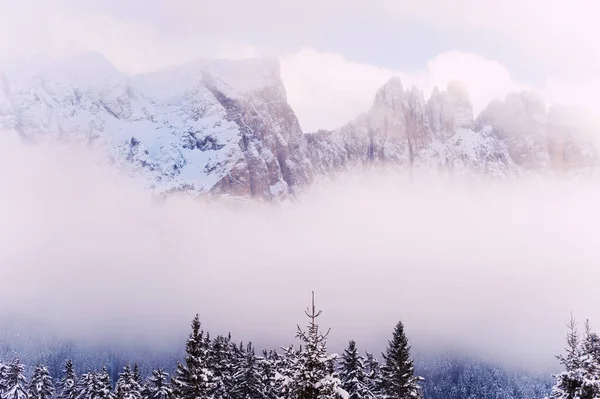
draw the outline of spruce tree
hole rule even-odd
[[[291,396],[298,399],[323,399],[346,395],[341,386],[341,381],[333,374],[334,364],[334,357],[327,356],[326,340],[329,332],[325,334],[321,334],[315,320],[322,312],[316,312],[314,302],[314,294],[313,292],[312,305],[312,309],[307,309],[305,313],[310,319],[307,331],[303,331],[298,325],[298,331],[296,337],[303,341],[304,347],[301,351],[297,360],[291,365],[292,369],[292,374],[289,388]]]
[[[134,375],[128,363],[124,367],[122,372],[119,376],[116,386],[116,399],[141,399],[141,388],[136,380]]]
[[[582,341],[576,329],[576,323],[572,317],[570,322],[567,326],[570,330],[567,334],[567,343],[566,356],[559,355],[557,358],[561,364],[565,367],[565,371],[556,375],[556,382],[552,390],[551,398],[556,399],[595,399],[600,397],[600,338],[590,330],[588,322],[586,328],[584,338]]]
[[[168,382],[169,380],[169,375],[161,369],[157,368],[157,369],[152,371],[152,375],[149,379],[148,390],[148,395],[147,399],[173,399],[173,391]]]
[[[5,372],[5,368],[6,366],[2,363],[0,361],[0,399],[5,389],[5,388],[3,384],[3,377]]]
[[[392,340],[389,341],[387,349],[383,356],[385,363],[382,368],[383,384],[383,393],[387,399],[404,399],[420,397],[421,393],[419,384],[420,378],[414,376],[414,368],[413,361],[410,356],[410,348],[404,329],[402,322],[398,322],[394,330]]]
[[[110,375],[106,366],[102,366],[101,370],[97,373],[94,374],[94,385],[95,395],[96,399],[114,399],[116,395],[112,390],[112,386],[111,382]]]
[[[15,358],[11,363],[5,365],[0,384],[3,388],[3,391],[1,395],[1,399],[27,399],[28,396],[26,390],[27,381],[24,372],[24,367],[20,362],[18,358]]]
[[[277,399],[284,396],[283,387],[282,389],[284,371],[282,369],[282,363],[281,356],[276,351],[272,350],[269,351],[263,350],[263,354],[258,360],[258,362],[263,389],[263,397],[266,399]]]
[[[342,387],[348,394],[350,399],[361,399],[370,398],[373,396],[370,392],[365,372],[365,365],[364,358],[358,353],[355,341],[351,340],[341,359],[340,376]]]
[[[76,399],[77,395],[77,378],[72,361],[70,359],[65,362],[62,376],[58,384],[58,392],[57,399]]]
[[[77,399],[97,399],[96,394],[97,377],[95,373],[88,371],[87,373],[83,374],[79,380],[77,387]]]
[[[383,388],[383,379],[381,369],[379,362],[372,353],[366,352],[366,358],[365,362],[366,372],[367,385],[371,393],[375,396],[380,396]]]
[[[232,391],[232,397],[236,399],[267,399],[265,396],[266,386],[264,383],[259,362],[255,354],[255,351],[250,342],[242,353],[243,357],[233,377],[235,384]]]
[[[51,399],[55,391],[53,382],[48,370],[45,366],[37,364],[35,368],[32,376],[30,381],[29,390],[29,399]]]
[[[177,363],[176,377],[172,379],[173,394],[176,399],[206,399],[212,386],[212,374],[207,366],[207,349],[209,337],[204,338],[204,333],[200,329],[201,326],[198,315],[192,320],[192,331],[186,343],[186,355],[185,364]]]
[[[208,391],[210,396],[214,399],[228,399],[233,385],[233,372],[235,360],[235,353],[238,352],[237,347],[231,343],[231,336],[229,335],[226,337],[218,335],[211,343],[208,355],[208,368],[212,375],[212,380]]]

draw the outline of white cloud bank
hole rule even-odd
[[[147,192],[109,170],[99,169],[88,151],[51,148],[26,148],[5,144],[0,147],[0,234],[1,316],[12,314],[45,327],[44,336],[55,334],[82,339],[159,344],[185,333],[191,316],[199,311],[206,328],[214,333],[232,331],[237,340],[251,340],[260,345],[278,346],[292,342],[296,323],[304,324],[303,310],[313,289],[324,312],[321,324],[332,328],[330,347],[338,351],[353,337],[366,349],[382,350],[396,320],[403,320],[416,349],[462,345],[486,358],[520,366],[546,367],[563,347],[564,323],[572,310],[578,318],[590,317],[594,326],[600,325],[597,292],[600,239],[595,230],[600,223],[597,205],[600,200],[599,184],[587,182],[530,181],[507,183],[499,186],[450,184],[432,180],[409,185],[394,176],[367,177],[330,184],[325,190],[314,189],[298,203],[284,207],[250,207],[237,210],[175,198],[163,205],[152,203]]]

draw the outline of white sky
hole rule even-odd
[[[427,93],[435,85],[446,87],[448,79],[459,79],[469,87],[476,113],[492,98],[505,96],[510,90],[534,86],[551,102],[556,101],[595,109],[600,89],[600,26],[594,21],[600,6],[596,1],[526,0],[421,0],[417,1],[371,0],[367,8],[364,2],[355,0],[307,0],[300,2],[273,0],[222,0],[218,1],[194,0],[21,0],[0,0],[0,55],[8,56],[41,52],[57,55],[90,50],[102,53],[120,69],[132,73],[151,70],[201,57],[240,58],[259,56],[277,56],[282,58],[283,74],[289,97],[305,131],[338,127],[368,108],[376,90],[392,75],[402,75],[407,84],[416,84]]]

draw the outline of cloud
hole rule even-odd
[[[599,243],[593,229],[600,221],[595,211],[600,195],[597,183],[532,180],[497,185],[448,183],[422,176],[412,185],[395,175],[362,176],[334,181],[307,193],[298,203],[277,207],[252,205],[235,208],[174,197],[162,205],[153,202],[148,193],[108,168],[100,167],[94,154],[79,148],[24,147],[6,144],[0,147],[0,222],[1,317],[9,313],[44,326],[44,334],[92,341],[137,342],[155,346],[183,336],[194,313],[199,312],[206,328],[215,334],[231,331],[237,339],[272,347],[294,342],[295,325],[306,323],[302,312],[313,289],[322,310],[321,326],[332,327],[330,347],[338,352],[351,337],[357,339],[363,349],[382,350],[396,321],[403,320],[416,351],[461,345],[485,358],[519,366],[546,367],[563,347],[564,323],[571,313],[598,323],[600,314],[595,303]]]
[[[362,64],[350,61],[341,55],[337,54],[319,52],[313,49],[307,48],[295,53],[281,57],[281,64],[282,76],[288,96],[288,100],[299,119],[304,131],[309,132],[324,128],[331,129],[339,127],[364,112],[368,110],[374,98],[376,90],[380,87],[392,76],[396,75],[396,72],[371,65]]]
[[[288,94],[288,99],[296,113],[305,131],[314,131],[320,128],[332,129],[339,127],[370,108],[376,91],[392,76],[400,76],[406,89],[414,85],[424,91],[426,101],[435,86],[444,90],[451,80],[459,80],[468,87],[475,116],[494,99],[504,99],[508,93],[525,89],[531,86],[515,83],[507,68],[497,62],[478,55],[452,51],[441,54],[428,62],[424,69],[410,73],[396,71],[351,61],[339,54],[320,52],[306,47],[299,52],[281,57],[282,75]]]

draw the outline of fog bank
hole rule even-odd
[[[324,310],[320,325],[331,328],[330,347],[338,352],[353,337],[362,349],[382,350],[396,322],[402,319],[416,351],[464,347],[484,358],[525,367],[544,368],[553,363],[553,355],[562,351],[565,324],[571,312],[582,321],[590,317],[593,326],[600,325],[597,282],[599,277],[600,241],[598,237],[600,190],[597,181],[532,178],[495,184],[417,178],[413,184],[395,174],[378,173],[338,180],[315,187],[295,202],[277,206],[253,205],[235,207],[176,197],[160,205],[144,189],[110,168],[98,166],[95,156],[86,150],[60,147],[27,147],[9,144],[0,146],[0,304],[0,315],[43,324],[45,334],[88,341],[140,342],[158,346],[183,337],[194,314],[199,312],[205,328],[213,334],[231,332],[236,340],[251,341],[272,347],[293,343],[296,324],[307,324],[303,311],[314,289],[318,307]]]

